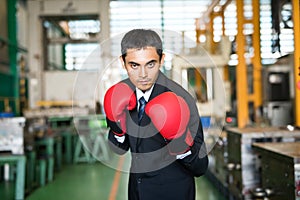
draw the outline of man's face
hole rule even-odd
[[[162,60],[160,60],[155,48],[153,47],[146,47],[148,48],[138,49],[129,49],[127,50],[127,54],[125,58],[125,63],[121,57],[121,61],[123,65],[127,71],[129,78],[134,85],[141,90],[145,91],[151,88],[151,87],[155,82],[158,76],[161,64],[163,64],[164,60],[164,54],[161,59]]]

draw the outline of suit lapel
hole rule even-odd
[[[146,138],[151,137],[160,142],[164,141],[162,137],[163,136],[158,135],[156,130],[149,117],[145,114],[144,115],[140,123],[140,127],[138,124],[138,111],[136,107],[135,109],[129,112],[130,121],[129,121],[127,130],[129,134],[135,138],[132,142],[137,143],[134,145],[138,150],[138,146],[141,144],[142,138]],[[169,90],[166,86],[166,77],[160,72],[157,80],[155,84],[152,92],[148,101],[149,102],[150,101],[157,96],[164,92],[169,91]]]
[[[158,76],[157,80],[155,84],[152,92],[150,96],[149,101],[156,97],[157,96],[165,92],[169,91],[169,89],[165,86],[167,86],[166,81],[166,77],[160,72]]]

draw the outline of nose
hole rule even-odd
[[[147,76],[147,71],[145,66],[140,66],[139,72],[139,76],[143,78]]]

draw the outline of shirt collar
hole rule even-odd
[[[154,86],[154,83],[151,88],[148,90],[144,92],[137,88],[136,89],[136,95],[138,101],[142,96],[143,96],[146,101],[148,102]]]

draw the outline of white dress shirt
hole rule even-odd
[[[153,90],[154,84],[153,84],[151,88],[148,90],[144,92],[137,88],[136,89],[136,94],[138,106],[138,111],[140,106],[139,100],[141,97],[145,97],[143,98],[147,101],[145,102],[148,102],[151,94]]]
[[[151,88],[148,90],[144,92],[139,89],[136,86],[136,94],[137,102],[137,106],[138,110],[137,108],[138,111],[140,106],[139,100],[141,97],[145,97],[143,98],[147,101],[145,102],[148,102],[154,86],[154,83]],[[116,138],[118,142],[123,143],[124,143],[125,139],[125,135],[121,136],[114,135],[115,139]]]

